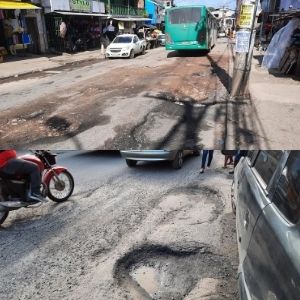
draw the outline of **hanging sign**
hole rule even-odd
[[[253,4],[242,4],[241,7],[240,15],[239,20],[239,26],[240,28],[244,28],[251,29],[253,21],[254,15],[255,5]]]
[[[92,12],[92,1],[88,0],[70,0],[70,9],[71,11],[88,12]]]
[[[235,51],[241,53],[248,53],[249,51],[250,42],[251,32],[249,31],[238,31],[236,34],[236,47]]]

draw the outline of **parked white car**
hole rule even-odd
[[[138,54],[142,54],[145,52],[146,48],[147,45],[145,40],[140,40],[137,35],[133,34],[124,34],[117,36],[107,48],[105,53],[106,57],[106,58],[121,57],[126,57],[133,58]]]

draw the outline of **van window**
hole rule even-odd
[[[282,151],[260,151],[257,157],[255,162],[254,167],[266,185],[266,187],[269,183],[277,167],[277,164],[281,157],[283,153]]]
[[[273,201],[274,203],[290,222],[295,223],[300,219],[300,164],[300,151],[291,151],[285,167],[280,177],[274,196]]]

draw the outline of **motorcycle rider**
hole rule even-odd
[[[44,199],[40,192],[41,180],[41,176],[38,167],[35,163],[27,161],[17,158],[17,154],[15,150],[0,150],[0,173],[7,175],[13,176],[19,174],[27,176],[30,178],[30,191],[27,201],[31,202],[33,201],[38,202],[42,202]]]

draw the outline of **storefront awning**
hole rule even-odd
[[[109,15],[98,13],[86,13],[72,12],[56,11],[53,12],[64,15],[83,16],[93,16],[106,17]]]
[[[118,21],[149,21],[153,19],[147,18],[129,17],[125,18],[127,17],[114,17],[112,16],[111,18]]]
[[[14,1],[2,1],[0,0],[0,9],[41,9],[41,8],[30,3]]]

